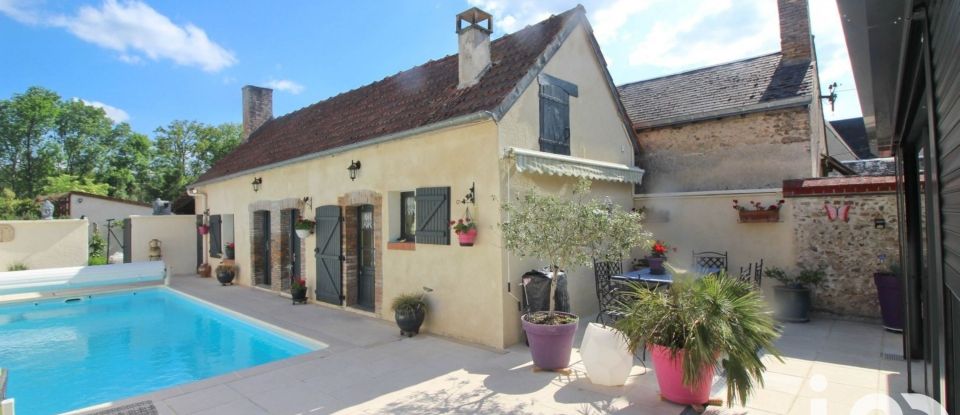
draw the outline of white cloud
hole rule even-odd
[[[298,83],[291,80],[282,79],[280,80],[270,80],[265,83],[266,86],[275,90],[286,92],[296,95],[300,93],[304,90],[304,86]]]
[[[120,123],[127,122],[130,118],[129,114],[125,111],[121,109],[101,102],[75,98],[87,105],[90,106],[103,109],[107,117],[114,121],[116,123]]]
[[[216,72],[237,62],[233,53],[209,39],[204,30],[190,23],[178,25],[148,5],[138,0],[123,1],[105,0],[100,7],[81,6],[74,15],[46,15],[41,13],[34,2],[21,0],[0,0],[0,12],[22,23],[44,25],[63,28],[80,39],[117,52],[119,60],[130,63],[139,63],[145,58],[155,61],[166,59],[179,65],[198,67],[207,72]]]

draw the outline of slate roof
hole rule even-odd
[[[240,172],[343,146],[359,143],[393,133],[398,133],[452,118],[485,111],[494,111],[510,94],[568,22],[585,14],[581,5],[573,9],[491,42],[491,65],[478,83],[468,88],[458,89],[458,56],[454,54],[410,69],[365,86],[338,95],[269,121],[252,133],[249,140],[224,157],[197,179],[199,183]]]
[[[681,122],[691,122],[701,115],[705,116],[721,113],[728,115],[746,107],[793,98],[809,96],[813,93],[813,68],[810,61],[783,64],[781,52],[771,54],[661,77],[625,84],[618,87],[621,99],[631,120],[636,128]]]
[[[830,121],[831,125],[840,137],[860,159],[872,159],[876,157],[872,152],[870,148],[869,141],[863,118],[859,117],[847,119]]]

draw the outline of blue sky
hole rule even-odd
[[[0,0],[0,54],[3,58],[0,97],[8,97],[35,84],[53,89],[66,98],[75,98],[104,107],[113,119],[129,122],[137,131],[148,133],[174,119],[193,119],[209,123],[240,122],[240,86],[250,84],[274,87],[274,114],[280,115],[456,51],[454,15],[474,4],[494,14],[495,38],[576,6],[577,0],[523,0],[300,2],[91,0],[68,2],[33,0]],[[617,84],[768,53],[780,49],[775,0],[582,0]],[[860,115],[834,0],[811,0],[811,11],[823,84],[840,82],[840,99],[835,112],[826,114],[830,120]]]

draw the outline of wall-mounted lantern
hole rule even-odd
[[[260,190],[262,183],[262,177],[255,177],[251,183],[254,191],[257,192]]]
[[[357,161],[352,160],[350,165],[348,168],[349,174],[352,181],[355,180],[361,167],[361,163],[359,160],[355,160]]]
[[[874,222],[875,229],[885,229],[886,225],[885,219],[883,218],[876,218],[875,217]]]

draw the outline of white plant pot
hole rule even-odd
[[[310,234],[310,230],[300,229],[295,230],[295,231],[297,235],[300,239],[304,239],[308,237]]]
[[[617,386],[624,385],[633,366],[633,355],[629,352],[628,345],[623,336],[614,328],[595,323],[588,323],[581,345],[580,353],[589,379],[594,384],[606,386]]]

